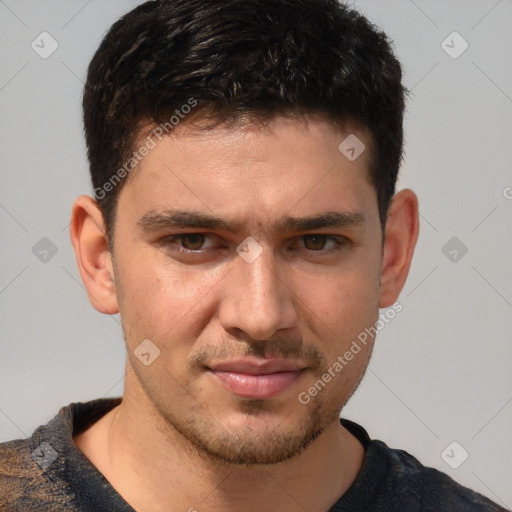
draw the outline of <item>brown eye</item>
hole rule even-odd
[[[200,250],[204,243],[205,239],[205,235],[201,234],[186,234],[181,236],[181,244],[183,248],[190,250]]]
[[[314,251],[319,251],[325,249],[326,239],[327,237],[323,235],[305,235],[304,238],[304,245],[306,249]]]

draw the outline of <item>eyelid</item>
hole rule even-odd
[[[338,250],[352,243],[348,238],[338,235],[332,235],[321,233],[306,233],[293,238],[301,243],[300,248],[309,253],[319,255],[323,253],[324,254]],[[198,235],[205,237],[205,242],[209,239],[212,240],[219,237],[211,233],[203,232],[186,232],[167,236],[160,241],[164,245],[170,245],[187,236]],[[324,237],[326,241],[330,241],[334,243],[334,246],[329,249],[322,249],[316,250],[308,249],[303,245],[305,237],[316,237]],[[199,254],[213,247],[210,241],[210,245],[196,250],[188,249],[177,244],[177,250],[182,253]]]
[[[331,252],[346,246],[351,243],[350,240],[345,237],[338,235],[332,235],[321,233],[308,233],[303,235],[299,236],[299,240],[304,241],[304,238],[308,236],[319,237],[325,237],[326,241],[330,241],[334,242],[334,247],[328,249],[312,250],[302,246],[302,248],[310,253],[314,253],[318,254]]]
[[[203,247],[200,249],[195,250],[186,248],[179,245],[179,240],[187,236],[198,235],[205,237],[205,241],[209,239],[215,238],[215,235],[209,233],[199,232],[184,232],[186,233],[181,233],[167,236],[162,239],[161,242],[164,246],[168,246],[178,241],[177,250],[184,253],[198,254],[207,249],[209,249],[212,247]]]

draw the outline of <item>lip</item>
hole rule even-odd
[[[252,375],[265,375],[280,372],[289,372],[298,371],[306,368],[306,365],[301,363],[300,361],[295,361],[288,359],[279,358],[269,359],[244,358],[242,359],[238,359],[216,363],[207,366],[210,370],[219,371],[241,373]]]
[[[299,362],[283,359],[262,360],[252,359],[241,359],[231,361],[221,362],[208,366],[209,371],[223,387],[240,397],[254,399],[266,399],[271,398],[285,391],[301,376],[306,367]]]

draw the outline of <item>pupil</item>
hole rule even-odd
[[[305,241],[306,248],[309,250],[320,250],[324,248],[325,244],[325,237],[321,236],[316,236],[310,235],[312,236],[306,236]]]
[[[199,250],[203,244],[204,240],[204,235],[198,234],[191,234],[189,235],[185,235],[182,240],[182,244],[186,249],[193,250]]]

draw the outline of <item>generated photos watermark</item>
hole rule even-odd
[[[94,188],[94,195],[96,200],[103,200],[127,175],[131,173],[149,152],[156,147],[157,143],[155,138],[161,141],[165,135],[168,135],[192,110],[198,104],[197,100],[191,97],[180,108],[175,110],[175,115],[170,116],[169,120],[156,126],[148,135],[144,144],[137,149],[125,163],[122,167],[117,170],[102,186]]]
[[[400,302],[396,302],[393,306],[389,308],[383,313],[372,327],[366,328],[358,334],[357,339],[353,340],[351,346],[343,354],[338,356],[336,360],[327,370],[309,389],[298,394],[298,400],[301,404],[306,405],[310,403],[311,399],[324,389],[326,385],[342,371],[357,354],[361,352],[363,346],[367,346],[369,336],[372,338],[384,329],[386,325],[394,319],[398,313],[402,311],[403,306]]]

